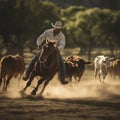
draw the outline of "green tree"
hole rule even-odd
[[[87,52],[89,61],[91,58],[91,53],[94,48],[94,47],[98,47],[102,46],[103,47],[107,47],[111,50],[111,54],[113,54],[113,50],[116,48],[118,48],[119,44],[118,42],[120,33],[120,27],[119,29],[120,20],[120,16],[119,11],[114,11],[107,9],[94,8],[90,9],[86,9],[83,11],[72,12],[71,17],[69,12],[68,17],[67,15],[66,20],[64,14],[63,15],[64,20],[65,18],[66,24],[67,36],[69,41],[69,45],[73,46],[75,44],[80,47],[81,51],[85,54],[86,50]],[[67,10],[69,10],[70,9],[66,9],[66,11],[64,11],[65,14]],[[118,46],[117,47],[113,47],[116,46]]]
[[[25,47],[35,47],[36,45],[36,39],[38,36],[40,34],[47,28],[50,26],[51,21],[53,21],[53,22],[60,18],[60,9],[52,3],[50,2],[35,0],[11,0],[13,1],[7,0],[1,0],[0,3],[0,27],[0,35],[3,40],[3,46],[5,46],[8,50],[9,53],[12,47],[12,49],[17,49],[21,50]]]

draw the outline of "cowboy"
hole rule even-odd
[[[37,41],[37,45],[40,50],[42,49],[42,45],[41,45],[44,40],[49,39],[55,40],[57,44],[58,48],[58,50],[60,50],[64,49],[65,45],[65,37],[63,33],[62,34],[61,29],[63,29],[62,22],[60,21],[56,21],[55,24],[51,23],[51,24],[53,28],[49,29],[48,29],[38,37]],[[27,80],[28,79],[31,72],[33,68],[36,61],[38,60],[39,56],[37,55],[35,55],[29,65],[28,69],[27,69],[23,78],[23,80]],[[58,55],[59,59],[58,58],[59,62],[59,67],[61,71],[64,80],[62,81],[64,81],[66,82],[62,83],[65,84],[68,82],[66,81],[65,81],[65,70],[64,62],[63,62],[61,54],[60,56],[60,51]]]

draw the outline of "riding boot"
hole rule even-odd
[[[58,53],[58,66],[60,71],[60,75],[59,76],[61,80],[62,85],[63,84],[67,84],[69,82],[65,80],[66,70],[66,68],[64,62],[60,53],[59,51]]]
[[[38,55],[35,55],[32,59],[32,60],[29,65],[27,69],[23,78],[23,80],[27,80],[29,77],[30,73],[31,73],[36,61],[37,61],[38,57]]]

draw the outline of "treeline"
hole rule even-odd
[[[18,49],[22,51],[24,47],[35,47],[36,43],[36,39],[38,36],[40,34],[46,29],[50,27],[50,22],[60,18],[59,17],[60,9],[53,4],[49,2],[42,2],[39,0],[0,0],[0,48],[6,48],[8,53],[9,52],[12,50]]]
[[[88,9],[84,7],[70,7],[62,11],[62,18],[65,22],[66,28],[66,32],[68,39],[67,38],[69,46],[77,45],[80,46],[81,50],[81,52],[85,53],[87,51],[89,59],[90,59],[92,50],[97,47],[100,48],[107,48],[111,51],[111,55],[113,55],[120,56],[120,41],[119,43],[120,35],[120,11],[113,11],[109,9],[104,9],[94,8]]]
[[[81,49],[81,54],[86,52],[88,53],[88,57],[90,58],[91,52],[94,48],[99,47],[106,47],[110,49],[112,55],[113,54],[120,55],[120,41],[119,43],[120,35],[120,11],[115,11],[108,9],[92,8],[88,8],[81,6],[72,6],[64,9],[57,6],[51,2],[40,0],[0,0],[0,46],[1,50],[6,48],[6,54],[11,52],[15,50],[16,49],[22,53],[24,48],[30,47],[33,50],[36,46],[36,40],[39,35],[45,30],[49,28],[51,28],[51,22],[54,22],[59,19],[63,21],[65,27],[64,32],[66,36],[66,40],[67,44],[66,47],[80,47]]]
[[[47,1],[52,1],[53,2],[58,6],[63,7],[61,8],[66,8],[72,5],[77,6],[84,6],[88,8],[98,7],[102,9],[107,8],[107,9],[116,10],[120,10],[120,0],[49,0]]]

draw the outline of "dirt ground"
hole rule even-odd
[[[93,71],[86,70],[79,84],[77,82],[73,81],[74,82],[63,87],[57,79],[57,77],[55,77],[47,87],[44,92],[43,97],[39,96],[40,88],[38,91],[36,96],[30,96],[23,98],[19,95],[19,91],[25,84],[25,82],[21,81],[21,85],[17,88],[18,87],[15,80],[11,80],[11,82],[7,92],[0,92],[0,120],[120,120],[120,82],[118,79],[116,80],[111,79],[108,75],[104,83],[100,83],[98,80],[94,80],[94,76]],[[30,91],[33,89],[37,82],[37,80],[35,80],[32,86],[28,89],[26,93],[29,95]]]

